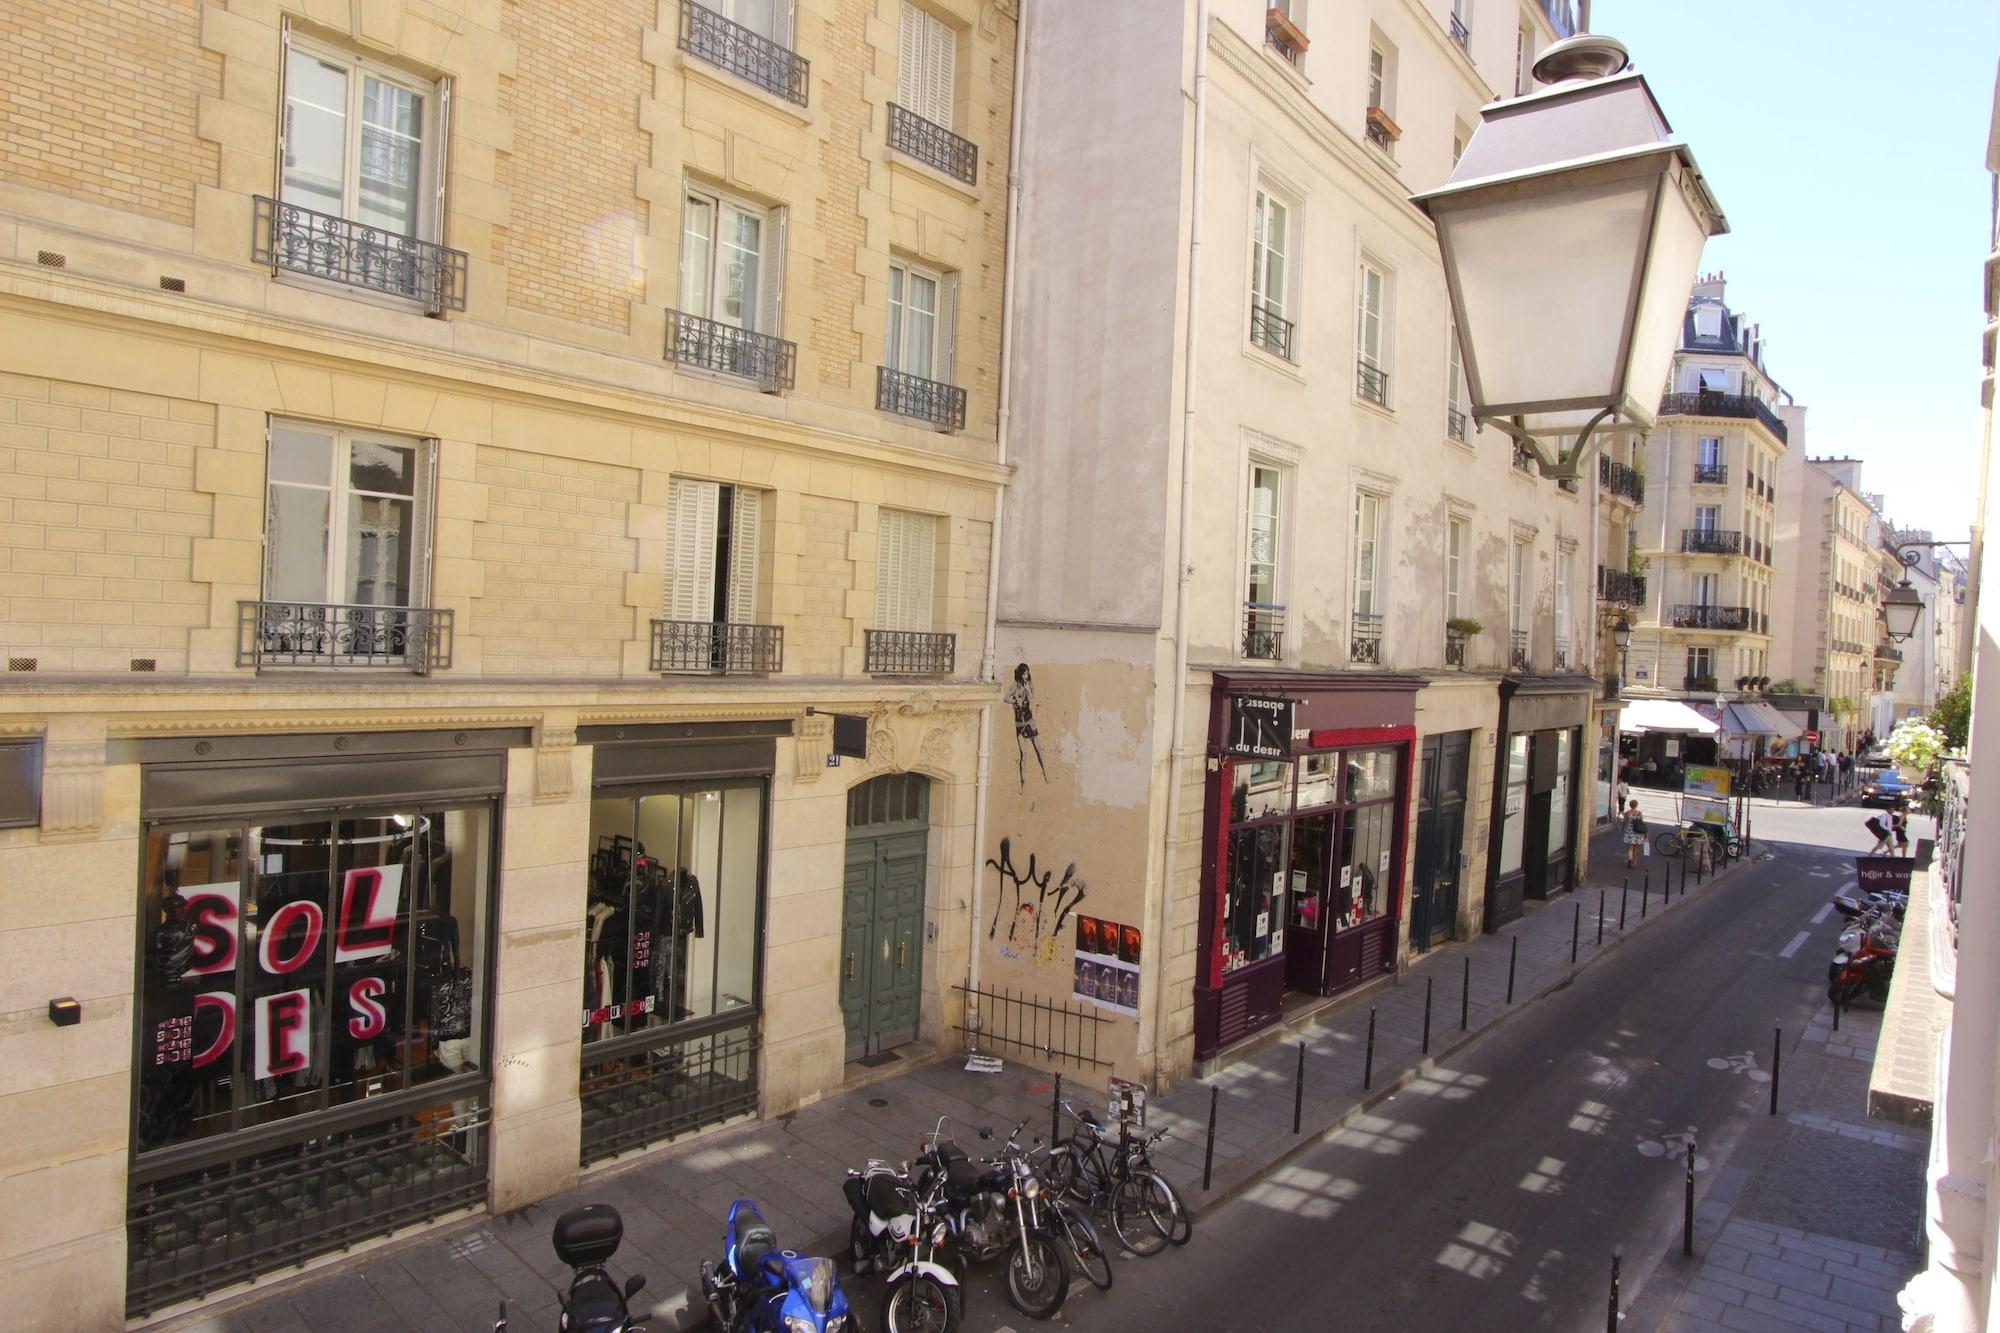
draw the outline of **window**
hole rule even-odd
[[[1380,46],[1371,46],[1369,58],[1368,90],[1369,106],[1390,110],[1387,99],[1388,87],[1389,57]]]
[[[1688,675],[1690,686],[1694,681],[1712,680],[1714,673],[1713,649],[1707,646],[1691,647],[1688,651]]]
[[[1249,468],[1246,525],[1245,657],[1278,661],[1282,656],[1283,605],[1280,578],[1281,517],[1285,487],[1283,472],[1267,465],[1252,463]]]
[[[1574,550],[1558,548],[1555,565],[1555,632],[1559,654],[1566,658],[1571,640],[1572,623],[1569,599]],[[1566,666],[1566,661],[1558,665]]]
[[[1715,605],[1716,580],[1714,575],[1703,573],[1695,576],[1693,580],[1693,593],[1695,605],[1705,607]]]
[[[270,429],[264,585],[266,601],[314,605],[409,607],[421,605],[427,571],[433,452],[427,442],[298,422],[273,422]]]
[[[890,263],[885,362],[891,369],[925,379],[947,383],[951,380],[957,275],[940,273],[898,260]]]
[[[715,624],[754,624],[757,616],[762,493],[745,487],[679,478],[670,480],[669,507],[671,525],[665,607],[666,620]]]
[[[1251,342],[1285,359],[1296,359],[1296,350],[1293,345],[1294,323],[1289,317],[1288,288],[1292,244],[1290,230],[1291,207],[1286,200],[1261,187],[1255,195],[1251,284]]]
[[[1464,618],[1462,607],[1463,566],[1470,549],[1469,519],[1454,517],[1448,521],[1445,560],[1445,615],[1447,620]]]
[[[1357,313],[1357,384],[1360,395],[1370,401],[1386,405],[1388,377],[1387,354],[1387,276],[1371,262],[1364,259],[1359,270]]]
[[[1534,53],[1534,33],[1530,27],[1524,24],[1517,29],[1516,82],[1516,96],[1524,95],[1533,90],[1534,82],[1532,72]]]
[[[429,238],[436,234],[438,222],[436,203],[443,181],[439,109],[446,87],[418,81],[292,36],[287,42],[284,82],[285,109],[282,136],[281,201],[403,236]]]
[[[1469,142],[1470,132],[1461,124],[1455,124],[1452,140],[1451,164],[1455,168],[1463,155]]]
[[[1694,310],[1694,324],[1696,336],[1705,339],[1719,338],[1722,333],[1722,309],[1715,305],[1701,305]]]
[[[706,7],[762,38],[785,47],[791,46],[794,0],[707,0]]]
[[[879,512],[875,612],[874,627],[878,629],[927,632],[933,628],[937,520],[934,516],[884,508]]]
[[[1512,733],[1507,738],[1507,773],[1504,794],[1502,833],[1498,874],[1502,877],[1519,872],[1522,868],[1531,735],[1527,733]]]
[[[1447,398],[1447,436],[1463,443],[1467,437],[1469,420],[1467,410],[1469,399],[1469,387],[1466,383],[1463,369],[1461,345],[1456,324],[1452,320],[1448,335]]]
[[[1720,467],[1723,461],[1723,449],[1722,440],[1717,437],[1700,437],[1698,447],[1699,451],[1698,466],[1709,469]]]
[[[1531,606],[1531,589],[1528,585],[1531,547],[1528,541],[1517,538],[1512,545],[1509,570],[1510,632],[1509,662],[1515,670],[1527,670],[1531,660],[1528,616]]]
[[[954,126],[955,33],[951,27],[906,1],[901,7],[897,103],[945,130]]]
[[[691,189],[686,195],[680,277],[680,311],[742,331],[778,334],[780,325],[781,253],[782,219],[765,209],[707,191]]]
[[[1365,491],[1357,494],[1354,507],[1350,605],[1352,614],[1350,658],[1355,661],[1379,662],[1386,600],[1380,559],[1386,503],[1383,497]]]
[[[1713,533],[1719,530],[1719,506],[1697,506],[1694,511],[1695,527],[1698,532]]]

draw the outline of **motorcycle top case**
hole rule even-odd
[[[622,1240],[622,1218],[615,1208],[606,1204],[590,1204],[573,1209],[560,1216],[555,1225],[553,1241],[557,1257],[572,1268],[606,1263],[616,1252]]]

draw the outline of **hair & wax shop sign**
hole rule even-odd
[[[1224,749],[1227,754],[1267,760],[1284,759],[1290,757],[1294,714],[1294,701],[1287,699],[1238,695],[1230,697],[1230,722]]]

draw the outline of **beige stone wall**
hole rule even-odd
[[[214,184],[220,160],[216,146],[197,138],[197,103],[221,92],[220,60],[199,50],[199,7],[187,0],[15,0],[0,9],[0,124],[6,125],[5,174],[39,188],[184,225],[192,221],[196,186]]]

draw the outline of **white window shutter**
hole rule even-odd
[[[955,59],[955,33],[949,26],[934,18],[924,15],[927,34],[924,53],[926,106],[920,113],[945,129],[953,129]]]
[[[897,596],[904,557],[906,532],[901,511],[885,509],[879,511],[874,627],[883,630],[902,629],[898,613]]]
[[[416,486],[413,501],[413,531],[411,537],[412,574],[409,604],[416,607],[431,607],[432,568],[434,540],[434,516],[437,499],[438,443],[434,440],[423,440],[418,445]]]
[[[760,295],[756,331],[783,338],[783,294],[788,210],[773,210],[764,229],[765,254],[761,257],[764,287]]]
[[[932,515],[905,515],[905,554],[900,591],[904,629],[928,633],[933,627],[932,617],[937,519]]]
[[[923,77],[924,73],[922,22],[923,16],[906,0],[900,8],[898,84],[897,103],[907,110],[924,115]]]
[[[942,275],[938,297],[937,328],[937,345],[934,363],[934,377],[940,383],[953,384],[954,352],[957,333],[956,325],[958,273],[950,272]]]
[[[291,43],[291,23],[289,15],[280,15],[280,46],[278,72],[277,106],[279,110],[279,127],[274,168],[273,198],[281,198],[291,116],[286,89],[286,74],[290,63]]]
[[[670,482],[669,513],[670,525],[664,618],[671,620],[707,622],[713,619],[715,556],[719,487],[714,483],[675,478]]]
[[[430,236],[436,243],[445,244],[446,194],[448,170],[449,129],[452,89],[452,79],[446,77],[440,79],[437,86],[437,109],[434,147],[431,159],[435,180]]]
[[[733,507],[728,565],[728,594],[727,621],[733,624],[757,624],[757,590],[762,498],[762,492],[738,486],[733,488]]]

